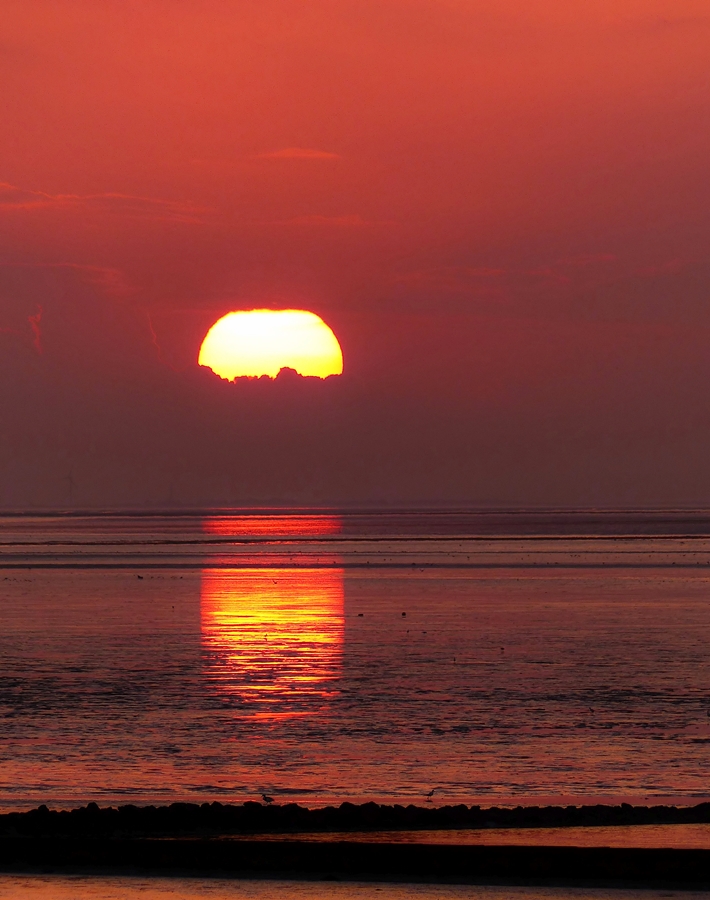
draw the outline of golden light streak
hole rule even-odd
[[[342,569],[265,569],[254,570],[222,569],[203,571],[201,587],[201,625],[203,650],[207,657],[209,678],[220,692],[242,700],[253,714],[271,716],[297,715],[308,711],[314,698],[319,702],[332,694],[332,683],[340,673],[344,635],[344,581]]]

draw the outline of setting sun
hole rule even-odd
[[[322,378],[341,374],[343,370],[342,352],[336,336],[320,317],[308,311],[291,309],[281,310],[258,309],[232,312],[219,319],[209,330],[201,346],[197,363],[210,369],[222,378],[231,381],[239,377],[258,377],[266,375],[274,379],[282,368],[291,368],[303,376],[316,376]]]

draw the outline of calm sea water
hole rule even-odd
[[[320,515],[254,513],[246,515],[143,517],[5,517],[0,524],[0,808],[66,807],[94,800],[102,804],[258,799],[261,793],[313,805],[350,800],[419,802],[435,787],[434,801],[490,804],[611,801],[692,803],[710,798],[710,520],[705,513]]]

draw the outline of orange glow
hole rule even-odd
[[[240,537],[313,537],[336,534],[341,531],[342,525],[340,517],[321,515],[261,515],[237,516],[214,516],[203,519],[202,530],[207,534]]]
[[[339,675],[344,635],[344,600],[343,571],[339,569],[270,569],[248,570],[203,570],[201,589],[202,642],[210,663],[214,683],[221,691],[254,704],[253,712],[267,716],[296,714],[306,711],[297,706],[304,698],[326,698],[333,692],[329,685]]]
[[[210,328],[202,344],[198,359],[199,365],[207,367],[226,380],[232,381],[238,377],[258,377],[266,375],[274,379],[282,368],[291,368],[303,376],[316,376],[322,378],[343,373],[343,360],[340,345],[332,330],[316,314],[303,310],[258,310],[231,312],[220,319]]]

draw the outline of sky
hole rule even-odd
[[[287,504],[311,506],[710,506],[710,352],[710,14],[705,0],[333,0],[3,0],[0,69],[0,509],[161,508]],[[207,329],[229,310],[296,307],[318,313],[333,330],[343,347],[344,375],[321,381],[282,376],[275,381],[229,384],[196,363]]]

